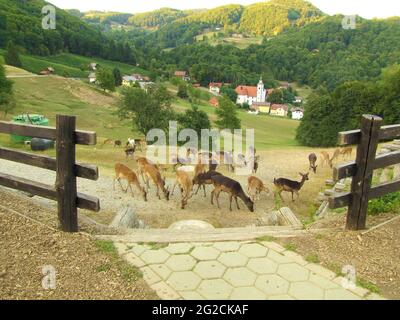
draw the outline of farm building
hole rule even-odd
[[[125,86],[131,86],[138,81],[136,77],[132,76],[123,76],[122,81],[122,85]]]
[[[50,67],[48,67],[38,73],[41,75],[49,75],[55,72],[54,68]]]
[[[300,108],[294,108],[291,110],[292,114],[292,119],[299,120],[301,120],[303,118],[304,114],[304,109]]]
[[[238,95],[236,103],[241,105],[245,103],[246,103],[251,106],[254,102],[266,103],[267,93],[267,91],[264,86],[262,79],[261,78],[257,86],[243,86],[241,85],[237,87],[235,91]]]
[[[91,72],[88,77],[90,83],[95,83],[97,79],[96,78],[96,74],[93,72]]]
[[[216,94],[220,94],[221,89],[223,85],[223,83],[217,83],[211,82],[209,85],[209,91],[212,93]]]
[[[209,101],[209,104],[215,107],[218,107],[219,106],[219,102],[217,98],[216,97],[212,97]]]
[[[283,104],[272,104],[270,108],[270,114],[275,116],[286,117],[288,113],[288,106]]]
[[[93,62],[89,64],[89,70],[96,71],[98,67],[98,64],[95,62]]]
[[[269,114],[270,112],[270,110],[271,104],[267,102],[254,102],[251,107],[252,110],[257,111],[261,113],[264,113]]]
[[[190,77],[187,71],[175,71],[174,76],[180,78],[185,81],[190,81]]]

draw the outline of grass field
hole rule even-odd
[[[24,69],[33,73],[37,74],[45,68],[50,66],[54,68],[56,74],[63,76],[82,78],[86,78],[90,74],[88,70],[81,71],[81,66],[88,66],[91,62],[95,62],[104,67],[112,69],[116,67],[124,74],[140,73],[147,76],[147,71],[137,67],[128,64],[106,60],[98,58],[92,58],[66,53],[61,54],[47,57],[42,57],[26,55],[20,55],[23,66]],[[0,63],[3,63],[3,56],[4,50],[0,50]]]
[[[230,44],[235,46],[240,49],[244,49],[253,44],[261,44],[264,37],[260,36],[248,37],[241,38],[235,37],[229,37],[215,38],[214,36],[218,34],[218,32],[207,32],[196,36],[196,40],[199,41],[204,41],[205,36],[206,37],[206,41],[211,45],[215,46],[221,44]]]

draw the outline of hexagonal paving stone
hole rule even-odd
[[[319,287],[323,289],[330,289],[339,288],[339,285],[319,275],[317,275],[311,272],[309,279],[310,281]]]
[[[183,254],[187,253],[191,250],[193,246],[187,243],[174,243],[176,244],[171,244],[167,247],[164,249],[168,252],[172,254]]]
[[[250,243],[252,244],[243,244],[238,252],[246,256],[251,258],[264,257],[266,256],[268,249],[265,247],[259,244],[255,243]]]
[[[277,252],[273,250],[269,250],[267,256],[269,258],[280,264],[289,263],[293,263],[293,261],[291,258]]]
[[[142,253],[140,257],[143,261],[149,264],[158,264],[163,263],[168,259],[170,255],[165,251],[162,249],[158,250],[148,250]]]
[[[197,263],[193,271],[198,274],[198,275],[204,279],[214,279],[221,278],[224,273],[226,269],[226,267],[217,261],[204,261]]]
[[[180,294],[184,300],[204,300],[204,299],[200,294],[195,291],[180,291]]]
[[[152,264],[154,265],[150,265],[150,268],[164,280],[165,280],[169,277],[172,272],[165,264]]]
[[[200,247],[196,247],[191,253],[192,256],[199,260],[205,261],[208,260],[214,260],[220,255],[220,251],[212,247],[206,247],[202,246]]]
[[[239,253],[235,252],[224,252],[219,256],[218,261],[219,261],[223,264],[228,267],[241,267],[246,265],[248,261],[248,258]]]
[[[288,292],[289,284],[290,283],[277,275],[264,275],[258,277],[255,283],[255,286],[262,291],[268,296],[272,296],[276,295],[285,294]]]
[[[295,283],[291,283],[289,290],[289,294],[295,298],[301,300],[322,300],[324,297],[324,291],[320,288],[313,284],[309,282],[293,282]]]
[[[242,267],[240,268],[236,268],[228,269],[223,278],[234,287],[242,287],[255,285],[254,284],[256,278],[256,274],[255,274],[246,268]]]
[[[250,259],[247,265],[248,268],[258,274],[268,274],[275,273],[279,265],[270,259],[265,257],[266,258],[254,258]]]
[[[223,252],[237,251],[239,249],[240,245],[240,243],[238,242],[218,242],[213,245],[214,247],[215,248]]]
[[[145,251],[148,249],[141,245],[136,245],[132,247],[133,248],[128,251],[131,252],[136,255],[139,256]]]
[[[270,300],[295,300],[294,298],[289,295],[274,295],[276,296],[271,296],[267,299]]]
[[[354,294],[349,291],[342,288],[339,288],[335,289],[329,289],[325,291],[325,299],[328,300],[360,300],[361,298]]]
[[[304,281],[308,279],[309,275],[309,270],[308,270],[301,266],[295,263],[280,265],[278,269],[277,273],[285,279],[291,281]]]
[[[221,279],[215,279],[213,280],[203,280],[199,286],[197,290],[197,292],[207,299],[211,300],[214,299],[214,300],[221,299],[228,299],[233,289],[234,288],[225,281]]]
[[[266,299],[266,298],[265,294],[256,288],[252,287],[241,287],[239,288],[235,288],[232,293],[230,297],[230,299],[235,300],[262,300]]]
[[[201,278],[191,271],[185,271],[183,272],[173,272],[166,282],[169,285],[175,290],[180,291],[190,291],[195,290],[201,281]]]
[[[165,264],[173,271],[187,271],[191,270],[195,266],[196,262],[194,258],[189,255],[174,255],[169,258]]]

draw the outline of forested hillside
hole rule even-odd
[[[57,25],[55,30],[46,30],[42,28],[42,20],[43,16],[41,10],[47,3],[41,0],[0,0],[0,48],[4,48],[8,41],[12,41],[27,53],[37,55],[51,55],[66,51],[77,54],[86,56],[101,57],[113,60],[135,63],[137,53],[128,43],[122,42],[117,43],[113,40],[107,37],[98,30],[83,22],[78,18],[61,9],[57,9]]]

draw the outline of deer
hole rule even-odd
[[[321,167],[324,167],[325,164],[328,164],[332,169],[332,161],[329,154],[325,151],[321,151],[320,156],[321,154]]]
[[[353,148],[351,147],[345,147],[347,148],[343,148],[340,152],[341,156],[342,154],[343,160],[347,157],[351,157],[352,156]]]
[[[339,148],[335,149],[335,150],[330,161],[332,164],[333,162],[333,161],[338,159],[340,154],[341,154],[341,150]]]
[[[274,184],[278,190],[278,193],[282,201],[284,201],[281,194],[283,191],[290,192],[291,192],[292,196],[292,201],[296,201],[294,199],[294,193],[296,193],[298,199],[299,197],[299,193],[300,189],[304,186],[305,181],[309,180],[309,173],[305,174],[301,173],[299,173],[302,178],[300,182],[295,181],[283,178],[275,179],[274,177]]]
[[[270,190],[265,186],[261,180],[254,176],[250,176],[248,179],[248,186],[247,190],[249,195],[254,203],[257,197],[257,200],[260,200],[260,193],[263,192],[267,192],[265,193],[269,194]]]
[[[176,173],[176,180],[172,189],[171,195],[173,195],[176,185],[179,185],[181,190],[181,209],[185,209],[187,205],[187,201],[192,197],[193,187],[193,180],[190,178],[188,173],[182,170],[178,170]]]
[[[146,178],[146,185],[149,189],[149,180],[151,179],[156,186],[157,188],[157,196],[161,201],[160,192],[160,188],[163,193],[166,200],[169,201],[169,196],[170,194],[169,187],[165,188],[165,177],[164,179],[162,178],[157,166],[153,164],[145,164],[142,168],[144,174]]]
[[[209,171],[205,173],[201,173],[197,175],[193,178],[193,185],[198,185],[198,187],[195,193],[195,195],[197,195],[201,187],[203,187],[204,195],[205,198],[206,196],[206,194],[205,185],[209,185],[213,184],[211,177],[215,175],[221,175],[220,173],[212,170]]]
[[[146,185],[147,182],[147,188],[149,189],[150,187],[148,183],[144,177],[144,166],[146,165],[150,165],[154,166],[158,171],[159,169],[159,167],[155,164],[146,158],[144,157],[140,157],[136,159],[136,160],[138,167],[138,172],[141,176],[143,181]]]
[[[315,153],[311,153],[309,156],[309,169],[312,169],[315,174],[317,170],[317,168],[319,166],[316,165],[317,159],[317,157]]]
[[[115,182],[118,181],[122,189],[126,194],[128,190],[129,187],[132,193],[132,196],[134,196],[134,191],[133,193],[132,185],[134,185],[141,193],[143,197],[144,201],[147,201],[147,193],[145,189],[140,184],[137,176],[136,173],[126,166],[122,164],[118,163],[115,166],[115,175],[113,184],[113,188],[115,191]],[[128,183],[128,185],[126,189],[124,191],[121,181],[121,179],[126,179]]]
[[[136,146],[130,147],[132,146],[127,146],[124,151],[126,156],[126,161],[128,161],[129,157],[133,158],[136,150]]]
[[[220,210],[219,200],[220,192],[224,192],[229,194],[230,204],[230,211],[232,211],[232,201],[234,197],[238,211],[240,209],[237,198],[240,198],[246,205],[250,212],[254,212],[254,202],[244,192],[239,182],[225,176],[221,175],[214,175],[211,177],[214,187],[214,189],[211,194],[211,204],[214,205],[214,196],[216,199],[217,205]]]

